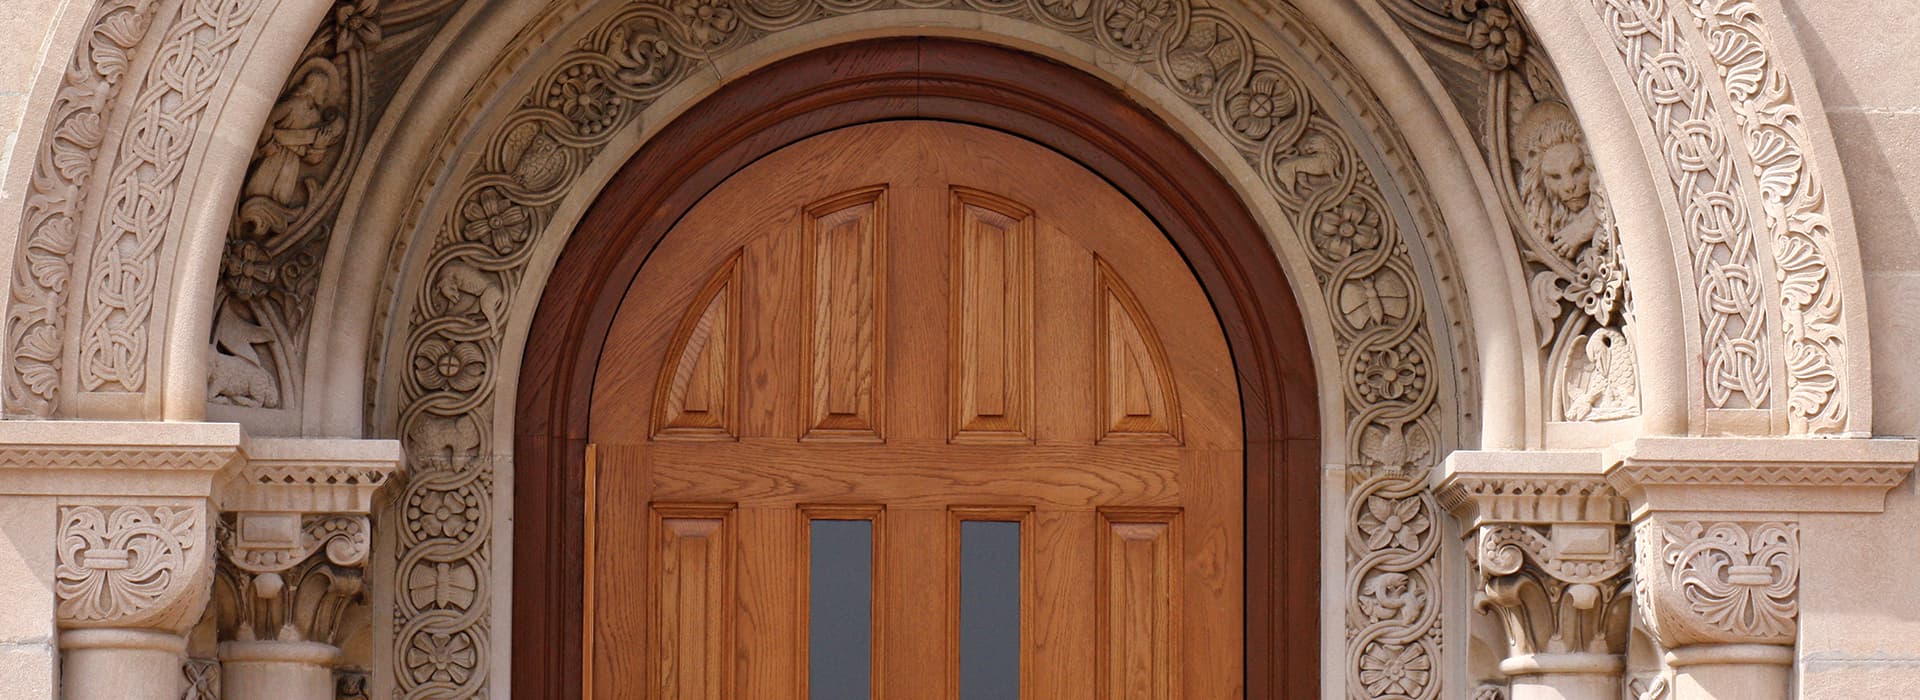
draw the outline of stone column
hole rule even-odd
[[[1644,438],[1623,446],[1607,478],[1630,502],[1634,536],[1635,595],[1643,624],[1666,652],[1662,662],[1670,670],[1672,700],[1746,699],[1785,700],[1790,696],[1799,607],[1799,517],[1808,513],[1873,513],[1883,511],[1886,492],[1910,473],[1917,455],[1913,440],[1746,438]]]
[[[1624,500],[1602,479],[1602,460],[1594,453],[1459,452],[1447,458],[1438,497],[1462,522],[1480,607],[1498,615],[1506,631],[1507,653],[1499,668],[1508,678],[1511,700],[1615,700],[1619,699],[1631,605],[1629,566],[1632,560]]]
[[[214,567],[215,492],[218,482],[241,461],[244,438],[237,425],[112,422],[0,421],[0,497],[9,511],[31,514],[31,519],[6,519],[8,541],[50,547],[49,570],[21,572],[38,580],[34,586],[11,588],[9,594],[51,597],[0,601],[0,609],[51,610],[41,621],[58,641],[60,697],[83,699],[178,700],[186,685],[181,663],[188,630],[206,608]],[[24,678],[25,685],[39,686],[38,678]]]
[[[401,462],[400,446],[394,441],[261,439],[252,442],[246,467],[229,483],[222,499],[229,511],[220,539],[224,557],[218,585],[222,698],[229,700],[334,700],[333,668],[340,662],[339,623],[345,607],[365,595],[364,571],[371,544],[369,515],[376,490],[388,483]]]

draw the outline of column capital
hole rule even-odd
[[[1625,500],[1604,480],[1602,455],[1592,452],[1489,452],[1457,451],[1444,462],[1437,496],[1442,504],[1464,521],[1469,561],[1480,589],[1478,604],[1498,614],[1507,632],[1508,654],[1500,668],[1511,676],[1616,676],[1622,671],[1631,603],[1629,580],[1632,551],[1627,525]]]

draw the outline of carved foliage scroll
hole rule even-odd
[[[6,353],[11,366],[5,373],[4,414],[50,417],[58,410],[66,336],[67,301],[81,234],[81,212],[107,135],[106,122],[120,92],[132,51],[145,37],[151,25],[155,3],[151,0],[116,0],[100,3],[55,96],[50,129],[35,165],[26,198],[19,250],[13,264],[11,298],[6,325]]]
[[[211,539],[203,505],[69,505],[59,509],[55,576],[56,614],[64,628],[90,626],[184,628],[197,619],[204,605],[205,583],[209,580]]]
[[[1696,644],[1737,643],[1792,644],[1797,631],[1798,591],[1798,525],[1779,522],[1741,523],[1652,519],[1636,524],[1636,595],[1643,600],[1643,622],[1667,648]]]
[[[402,697],[477,693],[483,683],[489,599],[478,582],[489,568],[490,455],[497,452],[491,419],[504,324],[499,314],[521,290],[536,235],[546,235],[558,202],[611,139],[705,59],[765,36],[823,19],[872,10],[930,8],[993,13],[1099,46],[1174,92],[1233,145],[1304,240],[1322,302],[1334,310],[1335,347],[1348,379],[1339,389],[1346,409],[1354,530],[1348,533],[1350,578],[1361,588],[1348,610],[1349,682],[1355,697],[1391,693],[1421,698],[1438,696],[1439,619],[1437,546],[1425,476],[1443,445],[1435,405],[1445,371],[1432,338],[1408,234],[1440,240],[1436,217],[1401,219],[1356,145],[1342,110],[1356,110],[1380,133],[1391,133],[1379,108],[1328,43],[1284,4],[1265,18],[1293,46],[1311,46],[1316,57],[1304,78],[1297,59],[1257,40],[1231,15],[1201,0],[1095,0],[1087,2],[952,0],[915,3],[740,0],[676,0],[623,5],[558,56],[491,133],[474,140],[486,148],[467,170],[447,175],[452,201],[423,225],[433,230],[420,289],[409,291],[404,350],[416,371],[402,373],[400,431],[414,456],[396,576],[409,594],[395,608],[396,652],[435,648],[435,658],[473,662],[399,664],[397,686]],[[880,402],[854,382],[852,392],[817,397],[810,427],[824,419],[845,429],[835,437],[883,436]],[[1326,105],[1309,81],[1333,81],[1354,104]],[[1414,172],[1397,142],[1382,144],[1398,175]],[[815,259],[805,267],[829,282],[835,269]],[[530,44],[552,40],[535,32],[519,39]],[[436,510],[425,503],[464,505]]]

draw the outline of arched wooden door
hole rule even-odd
[[[1243,691],[1243,439],[1236,373],[1217,319],[1184,260],[1145,214],[1101,178],[1046,148],[990,129],[935,121],[889,121],[842,128],[784,147],[740,170],[703,197],[657,245],[616,311],[592,387],[587,616],[591,685],[597,698],[760,698],[845,698],[853,686],[889,700],[994,697],[1058,700],[1105,698],[1237,698]]]

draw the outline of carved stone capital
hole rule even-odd
[[[347,607],[364,597],[364,568],[371,548],[371,514],[377,491],[396,479],[403,455],[396,441],[327,439],[266,439],[250,442],[247,465],[236,471],[223,490],[223,502],[230,511],[222,521],[219,538],[223,557],[217,601],[221,639],[244,642],[269,641],[333,644],[338,636],[338,624]],[[229,660],[240,651],[223,647],[222,657]]]
[[[59,508],[55,578],[56,616],[61,628],[146,628],[180,633],[192,625],[204,609],[212,568],[209,564],[213,547],[206,501],[183,499],[164,503],[136,503],[64,505]]]
[[[1457,452],[1448,459],[1438,494],[1441,502],[1464,521],[1468,556],[1480,591],[1477,604],[1499,616],[1507,633],[1508,653],[1501,670],[1514,675],[1549,673],[1619,673],[1630,619],[1632,548],[1627,529],[1625,501],[1603,480],[1597,453],[1523,453]]]
[[[1657,516],[1643,519],[1634,526],[1636,594],[1642,598],[1642,621],[1664,648],[1672,649],[1701,644],[1794,644],[1798,606],[1798,525],[1779,521],[1737,522]]]

